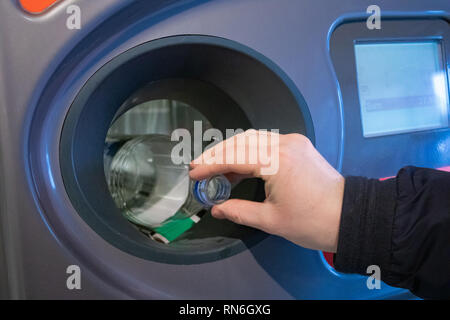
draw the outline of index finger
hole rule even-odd
[[[222,174],[230,174],[241,175],[245,177],[260,177],[260,165],[257,160],[257,146],[258,133],[254,130],[249,131],[239,134],[219,143],[212,148],[207,150],[198,158],[191,162],[192,169],[190,173],[191,178],[199,180],[215,175]]]
[[[258,165],[244,164],[202,164],[194,167],[189,173],[190,177],[195,180],[200,180],[205,179],[212,176],[223,174],[228,174],[230,173],[242,175],[245,177],[260,177],[259,173],[259,169]]]

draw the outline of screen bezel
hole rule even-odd
[[[365,19],[345,21],[335,28],[329,38],[329,44],[330,56],[334,71],[340,104],[336,107],[340,109],[341,116],[343,145],[341,149],[342,173],[349,175],[363,175],[376,178],[395,175],[400,168],[409,165],[429,167],[441,167],[450,164],[450,154],[438,151],[443,148],[450,148],[450,127],[392,134],[380,136],[364,137],[362,128],[361,111],[356,75],[356,64],[354,48],[355,41],[385,41],[440,40],[444,63],[447,70],[447,78],[449,78],[450,58],[450,34],[449,21],[441,17],[417,18],[399,18],[391,17],[382,19],[381,29],[368,30]]]

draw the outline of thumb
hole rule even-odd
[[[268,210],[270,205],[266,203],[255,202],[237,199],[232,199],[213,207],[211,212],[214,217],[220,219],[227,219],[235,223],[263,230],[267,228],[270,211]]]

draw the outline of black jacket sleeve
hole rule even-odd
[[[365,275],[368,265],[379,265],[381,272],[381,279],[389,285],[408,289],[417,296],[424,298],[450,298],[450,173],[415,167],[407,167],[400,170],[396,178],[382,181],[360,177],[347,177],[346,181],[337,252],[334,263],[336,270],[346,273],[357,273]]]

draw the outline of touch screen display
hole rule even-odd
[[[449,123],[449,89],[446,68],[443,57],[440,41],[429,41],[399,42],[368,42],[355,44],[355,51],[358,89],[364,137],[369,137],[447,127]]]

